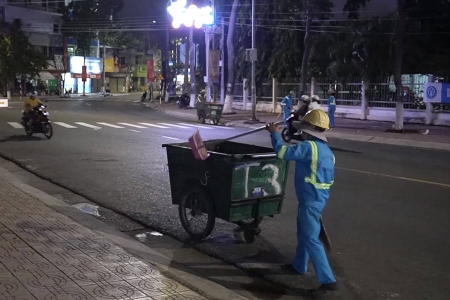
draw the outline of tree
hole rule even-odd
[[[112,25],[115,20],[117,14],[123,7],[123,0],[86,0],[84,1],[72,1],[65,9],[63,17],[64,23],[62,29],[63,34],[67,36],[76,39],[77,43],[77,48],[81,50],[84,57],[90,52],[91,41],[99,39],[99,32],[108,30]],[[83,95],[85,90],[83,82]]]
[[[0,26],[3,30],[0,33],[0,82],[3,83],[4,90],[9,90],[9,83],[17,77],[23,77],[27,76],[33,78],[39,75],[42,70],[46,68],[48,64],[45,55],[34,49],[32,45],[28,42],[28,38],[22,30],[22,25],[21,20],[17,19],[9,23],[1,23]]]
[[[403,130],[403,87],[401,78],[402,72],[403,53],[406,19],[403,0],[397,0],[397,21],[395,33],[396,47],[395,51],[394,74],[394,81],[396,88],[396,113],[395,130]]]
[[[69,72],[69,62],[68,58],[64,52],[62,55],[54,55],[53,60],[52,58],[49,62],[49,66],[53,67],[57,72],[59,76],[61,79],[63,89],[64,89],[65,85],[65,74]],[[61,90],[61,94],[63,94],[64,90]],[[59,87],[58,85],[58,89],[59,91]]]
[[[223,113],[227,114],[232,113],[232,105],[234,98],[235,75],[234,71],[235,67],[235,60],[234,37],[236,18],[240,1],[238,0],[234,0],[232,6],[228,28],[227,43],[227,60],[228,64],[227,68],[228,74],[227,78],[226,91],[225,103],[224,104]]]

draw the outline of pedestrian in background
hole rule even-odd
[[[283,110],[283,114],[284,124],[286,127],[287,123],[286,121],[289,117],[292,109],[294,93],[293,91],[289,91],[291,92],[286,96],[283,99],[281,103],[282,108]]]
[[[312,261],[320,287],[312,291],[314,295],[337,290],[336,280],[330,267],[323,244],[318,240],[321,229],[321,216],[329,197],[330,189],[334,182],[334,170],[335,158],[333,153],[327,144],[325,132],[329,127],[329,117],[322,109],[309,111],[301,121],[295,121],[291,124],[300,131],[305,141],[287,147],[283,142],[274,123],[269,124],[265,127],[270,133],[273,148],[278,158],[288,161],[295,161],[295,189],[298,200],[297,235],[298,242],[293,263],[287,266],[299,274],[307,274],[308,260]]]
[[[335,93],[336,93],[334,89],[329,89],[328,92],[329,96],[328,101],[328,114],[330,121],[330,128],[333,128],[334,126],[334,117],[336,109],[336,104]]]

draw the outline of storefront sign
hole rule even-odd
[[[70,59],[70,72],[73,78],[83,78],[82,73],[83,75],[83,66],[87,67],[86,68],[86,78],[96,79],[100,79],[102,76],[102,61],[100,58],[88,57],[85,58],[81,56],[71,56]]]

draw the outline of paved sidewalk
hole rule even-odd
[[[339,118],[335,120],[335,127],[327,132],[327,137],[348,140],[404,146],[450,151],[450,127],[440,126],[432,126],[420,124],[405,124],[405,130],[412,131],[429,130],[428,134],[414,133],[397,133],[385,132],[392,127],[393,123],[387,122]],[[234,110],[237,114],[226,115],[221,119],[221,123],[236,126],[254,128],[259,127],[266,123],[282,120],[282,116],[278,114],[266,113],[257,113],[257,117],[261,123],[251,124],[247,122],[251,117],[251,111]],[[181,110],[175,104],[165,104],[153,103],[148,106],[168,114],[193,121],[197,121],[196,110],[192,109]]]
[[[52,300],[131,299],[143,300],[184,299],[206,299],[188,288],[164,276],[154,267],[131,255],[113,243],[71,219],[53,210],[31,195],[26,193],[7,181],[3,180],[0,190],[0,299],[9,300],[29,300],[33,299]]]

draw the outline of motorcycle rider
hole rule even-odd
[[[334,182],[334,170],[335,158],[333,153],[328,146],[325,131],[329,129],[329,116],[321,109],[308,112],[301,121],[294,121],[293,126],[300,131],[305,141],[289,146],[284,145],[277,130],[277,124],[271,123],[265,127],[270,133],[273,149],[279,158],[288,161],[295,161],[295,187],[298,200],[297,233],[298,244],[292,264],[288,265],[289,269],[293,270],[300,274],[307,274],[308,260],[312,261],[320,287],[312,293],[319,294],[337,290],[336,280],[331,269],[323,246],[319,239],[319,235],[321,228],[320,218],[329,198],[331,188]]]
[[[24,103],[24,119],[23,124],[28,123],[29,123],[30,126],[34,117],[34,108],[35,108],[40,106],[44,104],[37,98],[37,92],[36,91],[32,92],[31,92],[27,98]]]
[[[295,118],[299,120],[303,118],[309,110],[309,106],[311,101],[311,97],[307,95],[303,95],[301,98],[302,105],[294,114]]]
[[[206,90],[204,89],[202,89],[197,97],[197,101],[198,103],[202,103],[206,102]]]
[[[308,109],[309,111],[317,109],[322,109],[320,103],[320,99],[318,95],[313,95],[311,98],[311,102],[308,107]]]

